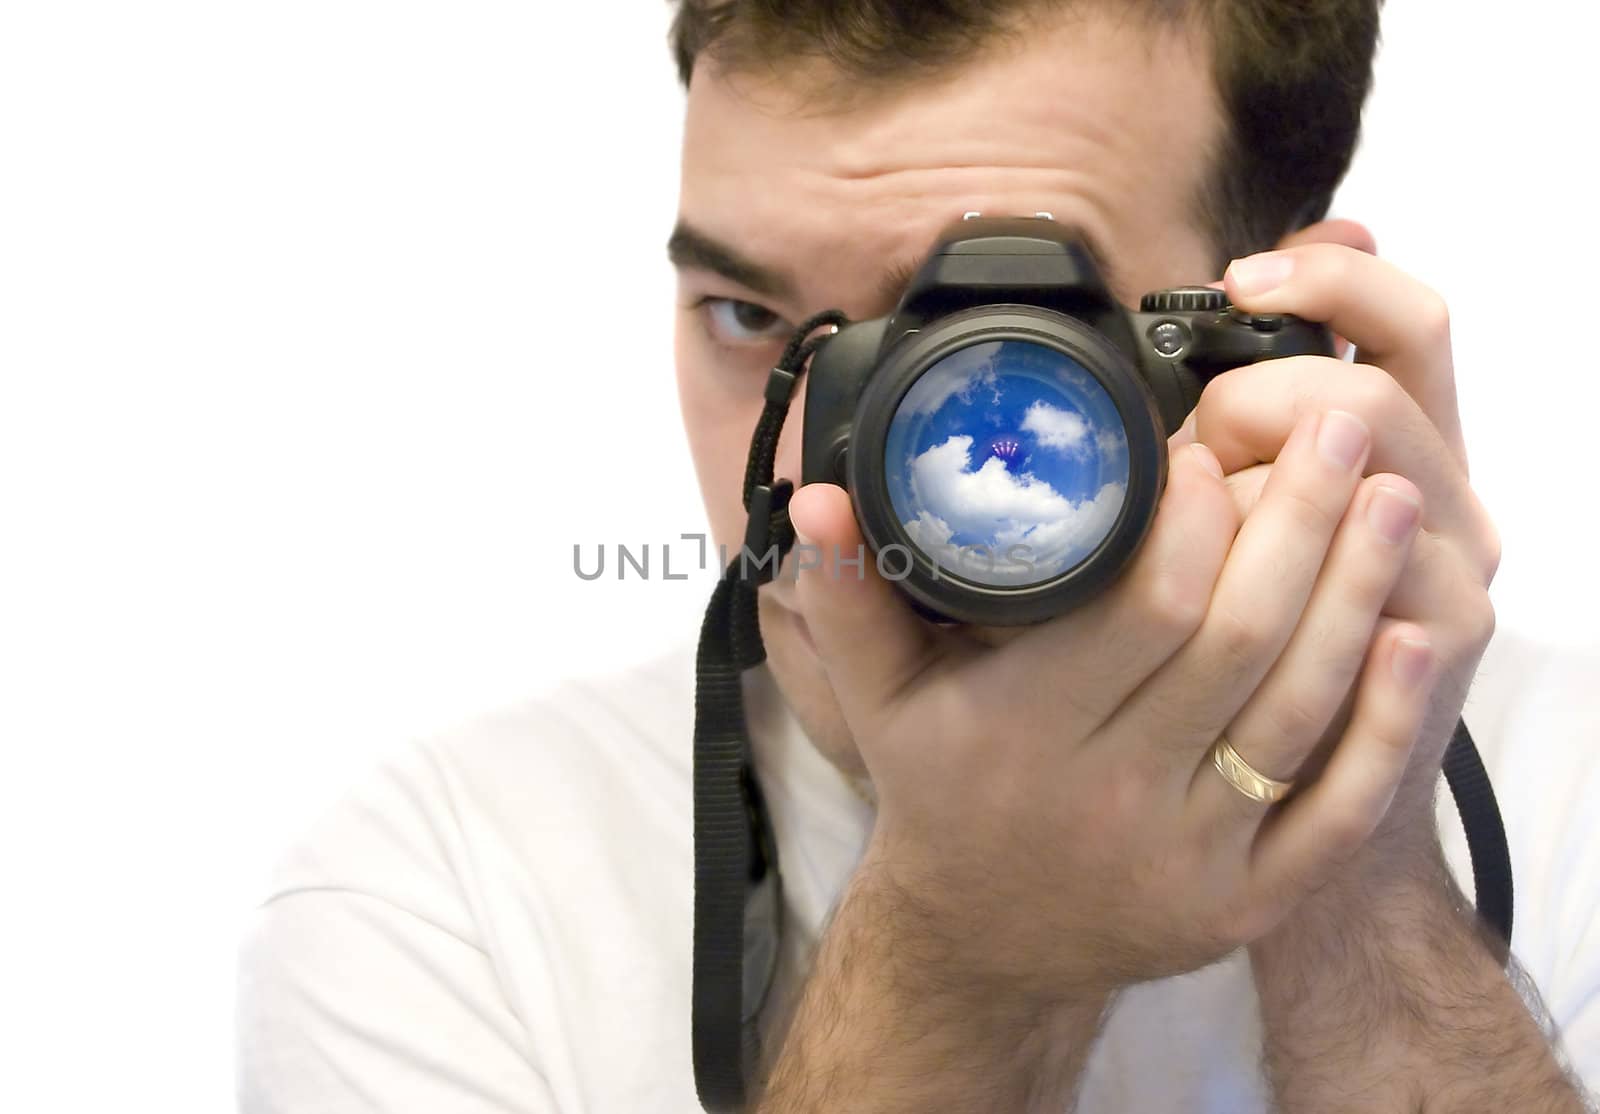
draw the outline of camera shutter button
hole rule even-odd
[[[1252,314],[1237,307],[1231,307],[1228,312],[1232,320],[1238,324],[1249,327],[1258,332],[1267,333],[1275,333],[1281,331],[1285,323],[1285,315],[1276,313]]]

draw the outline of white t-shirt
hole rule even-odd
[[[403,750],[322,821],[285,860],[240,949],[238,1093],[246,1114],[378,1111],[435,1114],[694,1114],[697,1110],[689,1050],[692,895],[691,763],[693,653],[684,651],[607,680],[568,684],[550,698],[513,707]],[[1502,633],[1488,652],[1466,713],[1492,774],[1511,837],[1517,891],[1515,949],[1564,1034],[1567,1053],[1592,1088],[1600,1073],[1600,657],[1543,651]],[[1240,1114],[1269,1108],[1259,1068],[1260,1020],[1249,964],[1241,953],[1198,973],[1131,988],[1121,996],[1091,1057],[1078,1108],[1084,1114],[1187,1112]],[[746,675],[746,692],[759,772],[776,828],[787,900],[786,968],[792,980],[861,854],[872,811],[803,736],[764,669]],[[1470,895],[1470,871],[1448,793],[1441,793],[1441,823],[1453,867]]]

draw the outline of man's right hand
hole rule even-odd
[[[1243,522],[1215,460],[1204,446],[1178,446],[1152,533],[1122,579],[1088,606],[990,645],[961,630],[938,630],[918,618],[868,560],[836,569],[833,554],[854,559],[862,542],[846,492],[824,484],[805,487],[790,506],[801,540],[823,550],[822,566],[800,574],[800,607],[879,798],[879,816],[853,894],[870,885],[875,908],[893,911],[895,940],[941,985],[973,996],[1016,995],[1020,1010],[1093,1001],[1127,983],[1197,969],[1264,934],[1372,832],[1399,782],[1427,705],[1433,670],[1422,629],[1379,617],[1405,563],[1420,514],[1416,486],[1395,475],[1362,476],[1371,436],[1353,415],[1331,412],[1306,418],[1275,462],[1260,501]],[[1356,692],[1347,726],[1317,779],[1273,810],[1228,785],[1208,761],[1211,745],[1224,733],[1259,771],[1288,780],[1317,747],[1334,716],[1323,711]]]

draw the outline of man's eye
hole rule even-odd
[[[709,328],[714,338],[720,343],[730,346],[748,346],[783,338],[793,331],[793,327],[777,314],[757,304],[732,299],[709,298],[702,303],[707,315]]]

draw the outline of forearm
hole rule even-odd
[[[1338,881],[1312,897],[1290,921],[1250,950],[1263,1014],[1265,1067],[1282,1114],[1321,1114],[1326,1111],[1439,1112],[1517,1111],[1532,1114],[1566,1114],[1590,1109],[1561,1066],[1553,1047],[1480,933],[1471,910],[1454,885],[1430,831],[1417,851],[1402,857],[1410,869],[1397,870],[1372,849]]]
[[[1058,1112],[1069,1107],[1107,1001],[1105,994],[1085,993],[1079,1001],[1041,996],[1033,989],[980,988],[949,967],[949,953],[921,926],[910,895],[865,870],[853,881],[829,927],[759,1109],[760,1114],[799,1114],[844,1110],[865,1114],[984,1110]]]

